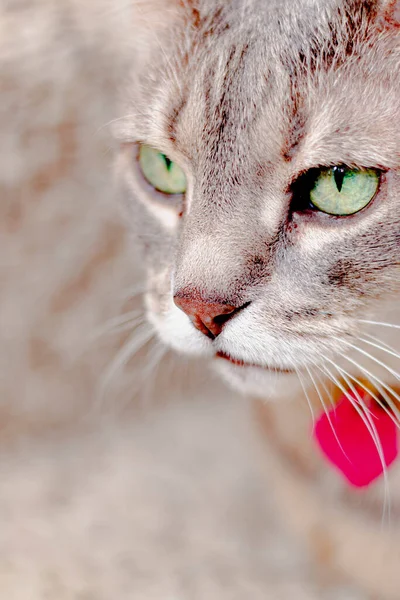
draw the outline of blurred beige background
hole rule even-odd
[[[248,403],[223,388],[201,365],[190,365],[167,354],[159,365],[160,349],[152,340],[124,368],[118,369],[99,395],[104,375],[127,338],[127,331],[116,333],[114,318],[140,307],[140,299],[130,299],[129,290],[140,280],[134,252],[113,194],[112,173],[113,144],[107,124],[117,116],[116,98],[129,61],[129,39],[135,30],[127,15],[128,2],[49,0],[1,0],[0,5],[0,136],[1,142],[0,301],[0,598],[7,600],[262,600],[362,600],[362,596],[343,583],[318,579],[301,548],[276,520],[271,489]]]

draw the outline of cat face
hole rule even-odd
[[[127,89],[126,117],[118,122],[117,135],[122,143],[117,170],[130,223],[143,254],[148,279],[147,314],[162,340],[180,353],[209,357],[233,385],[244,391],[264,396],[293,389],[296,373],[318,366],[349,352],[361,322],[397,294],[399,277],[400,203],[400,48],[395,3],[335,0],[275,2],[237,0],[231,2],[205,1],[167,4],[164,22],[153,32],[154,15],[147,13],[148,30],[141,24],[140,46],[134,60],[131,86]]]

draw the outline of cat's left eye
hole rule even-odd
[[[374,169],[367,169],[363,168],[353,169],[342,166],[338,166],[319,170],[311,188],[309,192],[309,197],[312,207],[322,212],[336,216],[348,216],[357,213],[367,206],[374,198],[378,190],[380,179],[379,172]]]
[[[181,167],[160,151],[148,145],[142,144],[139,149],[139,164],[144,177],[151,186],[158,191],[169,195],[182,194],[186,192],[187,186],[187,182],[185,174]]]

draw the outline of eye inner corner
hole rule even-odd
[[[310,198],[310,193],[312,188],[315,184],[320,169],[316,168],[312,168],[299,174],[289,185],[286,192],[291,195],[290,213],[299,212],[309,209],[314,208]]]

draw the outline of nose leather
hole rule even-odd
[[[224,325],[239,309],[237,307],[227,304],[209,301],[200,299],[198,294],[180,296],[179,293],[174,296],[174,303],[189,317],[196,328],[209,338],[214,339],[221,333]]]

